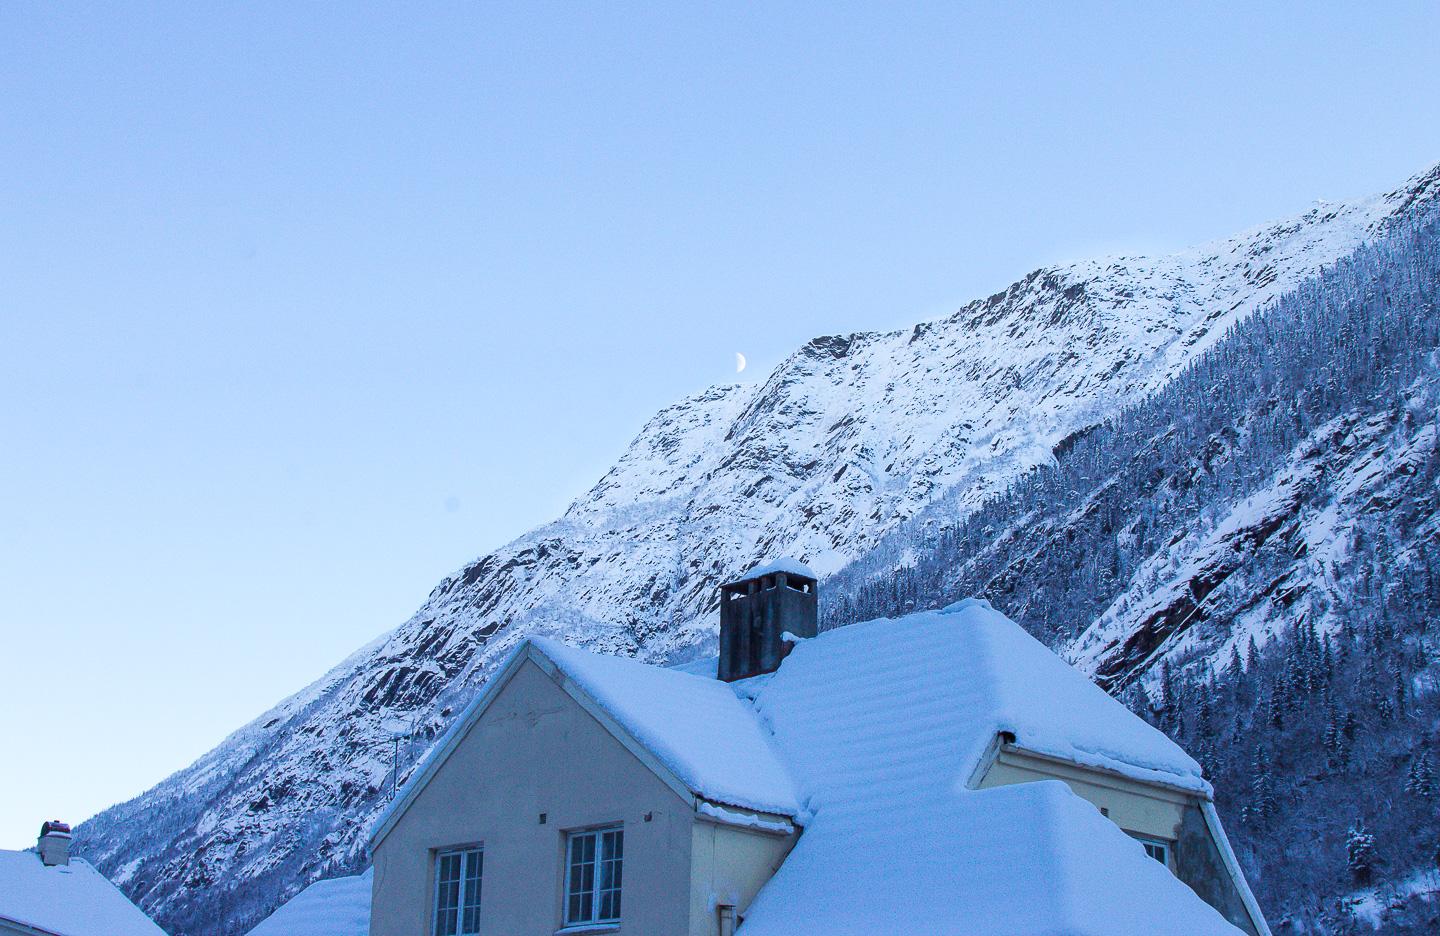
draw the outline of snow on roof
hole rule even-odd
[[[676,670],[653,666],[627,659],[593,654],[547,638],[532,638],[531,644],[561,670],[696,794],[712,801],[793,817],[799,813],[793,782],[749,707],[724,682]]]
[[[36,852],[0,850],[0,922],[12,922],[59,936],[165,936],[164,932],[138,908],[109,880],[83,859],[72,858],[68,865],[45,866]]]
[[[1175,936],[1235,936],[1240,932],[1094,808],[1058,781],[1049,780],[976,791],[954,791],[934,783],[912,797],[889,796],[884,812],[828,806],[819,812],[780,868],[747,909],[740,936],[854,936],[895,932],[899,920],[904,932],[946,936],[1126,936],[1159,933]]]
[[[946,783],[966,784],[998,733],[1011,732],[1020,748],[1119,773],[1141,781],[1158,781],[1206,796],[1212,792],[1197,763],[1161,732],[1144,722],[983,600],[969,599],[943,609],[841,627],[797,644],[778,671],[752,688],[741,682],[736,688],[753,696],[755,706],[801,786],[802,801],[812,810],[830,800],[877,794],[881,788],[909,789],[907,778],[944,774]],[[894,772],[898,763],[906,763],[907,775]]]
[[[674,671],[687,673],[713,679],[718,677],[718,656],[709,656],[690,661],[667,664],[666,668]]]
[[[369,930],[373,868],[359,875],[328,879],[314,882],[289,900],[249,932],[248,936],[368,936]]]
[[[1209,794],[1198,767],[1182,750],[1113,700],[984,601],[968,600],[939,611],[842,627],[798,644],[775,674],[735,685],[750,697],[797,782],[809,821],[795,849],[746,913],[743,936],[764,936],[886,932],[904,918],[908,931],[931,933],[1235,933],[1228,923],[1086,802],[1055,781],[976,791],[967,787],[998,731],[1013,732],[1020,747]],[[849,898],[837,899],[834,885],[842,880]]]
[[[943,609],[842,627],[798,643],[777,672],[734,683],[597,654],[539,637],[518,649],[506,671],[527,654],[550,663],[693,792],[710,801],[796,818],[805,828],[795,848],[746,913],[742,936],[796,936],[888,932],[903,918],[909,931],[942,934],[1117,934],[1159,932],[1186,936],[1237,932],[1223,918],[1088,803],[1057,781],[982,790],[969,788],[998,734],[1008,731],[1019,748],[1208,796],[1212,793],[1195,760],[982,600],[969,599]],[[498,689],[500,678],[462,715],[389,811],[399,813]]]
[[[818,579],[817,574],[807,566],[794,558],[782,557],[752,568],[735,581],[744,581],[781,572],[811,579]]]

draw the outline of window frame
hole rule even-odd
[[[457,902],[454,908],[456,916],[455,936],[477,936],[480,931],[480,918],[483,906],[483,875],[484,849],[482,844],[477,843],[443,848],[434,850],[432,866],[434,875],[434,884],[430,909],[430,936],[442,936],[440,922],[441,905],[442,869],[444,860],[453,857],[460,857],[459,877],[457,881]],[[479,864],[479,872],[475,877],[477,883],[474,907],[476,928],[471,931],[465,931],[466,895],[466,886],[472,861]]]
[[[564,875],[562,893],[561,930],[573,928],[619,926],[623,918],[624,823],[613,823],[606,825],[569,830],[564,834],[563,845]],[[592,861],[582,863],[593,867],[588,909],[589,917],[571,918],[572,880],[576,866],[572,859],[573,843],[590,838],[595,842]],[[617,867],[620,884],[610,888],[602,887],[602,868],[606,861],[613,861]],[[606,858],[604,848],[607,833],[618,833],[619,858]],[[601,911],[605,895],[614,893],[621,910],[612,916],[602,916]]]
[[[1170,860],[1173,850],[1172,843],[1166,840],[1136,836],[1137,840],[1141,843],[1148,857],[1162,864],[1163,867],[1170,868]],[[1162,852],[1159,857],[1152,852],[1157,848]]]

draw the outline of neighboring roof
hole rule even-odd
[[[622,726],[629,735],[649,750],[696,795],[712,801],[792,817],[799,813],[794,784],[752,711],[724,682],[711,678],[579,650],[550,639],[535,638],[531,644],[548,658]]]
[[[781,572],[814,580],[819,578],[815,572],[798,560],[788,557],[782,557],[757,566],[738,577],[735,581],[745,581]]]
[[[72,858],[68,865],[45,866],[36,852],[0,850],[0,921],[14,923],[59,936],[165,936],[164,932],[103,875],[83,859]]]
[[[289,900],[249,932],[248,936],[369,936],[373,868],[359,875],[328,879],[314,882]]]
[[[679,663],[667,664],[666,668],[671,670],[712,679],[717,678],[718,670],[718,657],[710,656]]]

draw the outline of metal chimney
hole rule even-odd
[[[43,822],[38,842],[38,852],[43,864],[47,866],[64,866],[70,864],[71,827],[66,823],[56,820]]]

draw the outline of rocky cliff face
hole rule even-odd
[[[1155,391],[1235,324],[1316,271],[1409,218],[1440,195],[1440,168],[1390,193],[1353,204],[1320,206],[1294,219],[1171,256],[1114,258],[1037,271],[1000,293],[908,330],[816,338],[794,353],[759,386],[714,387],[657,413],[614,467],[562,516],[442,580],[410,620],[222,742],[214,751],[145,794],[96,817],[78,830],[85,852],[174,933],[238,933],[309,880],[363,864],[363,833],[394,787],[511,648],[531,634],[557,634],[596,650],[657,660],[689,658],[714,646],[714,586],[758,560],[784,551],[801,557],[824,576],[863,556],[890,531],[942,496],[962,509],[979,504],[1034,466],[1047,463],[1086,427]],[[1079,652],[1097,672],[1120,674],[1146,660],[1145,650],[1125,645],[1139,597],[1099,621]],[[1167,585],[1148,598],[1163,619],[1176,591]]]

